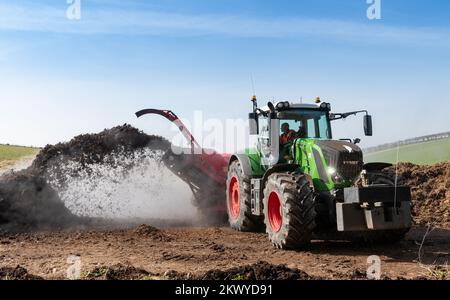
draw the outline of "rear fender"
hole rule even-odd
[[[230,157],[228,166],[232,164],[231,163],[235,161],[239,161],[240,164],[244,175],[247,177],[253,177],[253,174],[249,157],[247,155],[243,154],[235,154]]]

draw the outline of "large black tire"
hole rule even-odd
[[[369,184],[371,185],[380,184],[384,184],[392,186],[395,186],[396,182],[395,173],[393,173],[385,171],[379,171],[377,172],[369,172],[368,174]],[[403,180],[399,175],[397,178],[397,185],[401,185],[403,181]]]
[[[394,186],[396,182],[398,186],[399,186],[403,185],[404,181],[402,177],[400,175],[396,177],[395,172],[394,172],[389,169],[384,169],[384,170],[369,172],[367,173],[369,186],[370,185],[375,185],[384,184],[392,186]],[[361,180],[359,177],[358,179],[355,183],[355,185],[360,186],[362,186]]]
[[[316,226],[315,221],[316,215],[314,199],[314,193],[309,181],[304,174],[293,172],[288,173],[275,173],[269,176],[264,191],[264,220],[269,239],[275,247],[282,249],[296,249],[301,248],[309,244]]]
[[[262,230],[263,226],[263,221],[261,217],[252,215],[251,208],[251,179],[244,175],[240,162],[237,160],[231,163],[229,167],[227,180],[226,184],[227,188],[226,194],[227,200],[227,204],[228,220],[231,228],[239,231],[252,232],[257,232]]]
[[[374,244],[391,244],[396,243],[403,239],[404,239],[405,235],[409,232],[410,228],[405,228],[401,229],[387,230],[367,231],[359,233],[354,233],[350,238],[353,242],[358,242]],[[403,185],[403,179],[399,175],[396,179],[395,173],[387,170],[382,170],[367,173],[368,177],[369,185],[374,185],[383,184],[391,186],[395,186],[396,181],[398,185]]]

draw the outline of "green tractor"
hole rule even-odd
[[[364,113],[364,130],[366,136],[372,136],[372,118],[367,111],[356,111],[345,113],[331,113],[331,105],[318,99],[312,104],[295,104],[287,102],[269,103],[264,107],[258,107],[256,97],[253,97],[253,112],[249,113],[250,132],[255,138],[255,146],[230,156],[226,186],[227,209],[230,226],[238,231],[261,231],[265,228],[270,240],[275,247],[283,249],[296,249],[308,245],[313,238],[327,239],[332,238],[358,239],[373,242],[395,242],[403,238],[411,226],[411,188],[400,185],[400,180],[387,163],[364,163],[362,150],[356,145],[361,140],[333,140],[331,123],[336,120],[360,113]]]

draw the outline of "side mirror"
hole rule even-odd
[[[353,140],[353,144],[357,144],[361,142],[361,139],[360,138],[356,138]]]
[[[366,136],[372,136],[373,134],[372,120],[372,116],[370,115],[365,115],[364,118],[364,131]]]
[[[252,135],[258,135],[259,133],[258,127],[258,123],[257,114],[255,113],[250,113],[249,116],[249,134]]]

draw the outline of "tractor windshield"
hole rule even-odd
[[[327,111],[308,109],[289,109],[291,110],[279,114],[280,124],[280,135],[286,134],[293,135],[295,131],[295,138],[306,138],[327,139],[331,139],[331,128]]]

